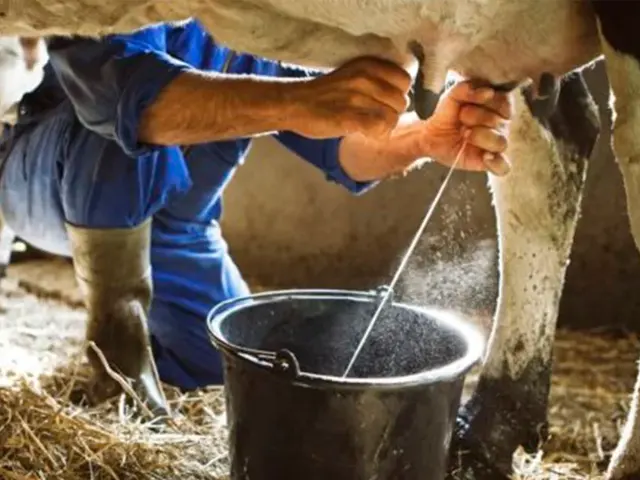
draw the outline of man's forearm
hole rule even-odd
[[[354,181],[365,182],[381,180],[391,176],[405,172],[420,161],[424,161],[429,158],[424,156],[425,147],[417,142],[425,136],[417,133],[424,125],[414,112],[402,114],[398,124],[391,136],[383,139],[369,138],[359,134],[347,135],[341,142],[339,154],[339,160],[343,169]]]
[[[295,117],[292,84],[307,81],[302,79],[221,75],[207,72],[187,71],[175,78],[143,113],[138,133],[138,137],[141,142],[161,145],[186,145],[259,135],[287,129],[291,126],[292,118]]]

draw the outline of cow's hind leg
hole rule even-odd
[[[530,112],[536,111],[521,91],[516,94],[516,114],[511,127],[508,155],[512,162],[511,173],[504,178],[492,177],[490,181],[498,224],[500,255],[500,290],[495,320],[477,389],[461,411],[451,452],[450,470],[453,478],[472,479],[503,479],[511,472],[513,451],[522,445],[529,450],[537,448],[545,435],[552,360],[552,349],[560,298],[580,207],[588,160],[599,134],[599,119],[595,105],[580,73],[566,78],[562,83],[556,110],[548,119],[534,118]]]
[[[598,18],[601,38],[612,95],[612,104],[614,113],[612,146],[622,174],[625,188],[628,213],[631,229],[636,244],[640,249],[640,36],[637,32],[637,21],[640,16],[640,2],[630,1],[593,1]],[[640,478],[640,374],[634,388],[629,414],[619,442],[613,454],[607,473],[609,479]]]
[[[6,276],[6,272],[11,260],[13,249],[13,243],[15,239],[15,234],[5,223],[1,213],[0,215],[0,278],[4,278]]]
[[[108,229],[83,228],[67,225],[76,276],[85,298],[88,312],[87,341],[95,343],[95,347],[90,344],[86,351],[95,375],[89,389],[90,400],[100,402],[120,392],[120,387],[106,369],[104,363],[115,372],[134,381],[137,388],[156,414],[169,415],[169,409],[159,381],[151,351],[147,326],[147,314],[152,294],[150,255],[151,219],[134,228]]]

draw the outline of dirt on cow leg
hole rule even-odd
[[[147,320],[147,314],[152,293],[150,258],[150,232],[151,220],[134,228],[128,229],[97,229],[83,228],[67,225],[72,251],[75,272],[88,309],[88,322],[85,336],[89,343],[86,350],[95,375],[87,392],[91,403],[101,402],[121,392],[123,386],[121,382],[131,379],[135,382],[132,390],[139,390],[143,400],[147,400],[153,413],[163,416],[169,415],[169,409],[158,378],[150,347]]]
[[[640,8],[636,2],[594,2],[599,21],[599,31],[605,57],[607,72],[614,99],[612,105],[614,112],[612,146],[622,174],[626,195],[628,215],[632,232],[636,245],[640,250],[640,141],[638,135],[640,131],[640,49],[633,19],[640,13]],[[635,385],[629,412],[618,443],[613,453],[606,475],[609,480],[640,479],[640,372]]]
[[[516,95],[516,115],[512,123],[508,156],[512,163],[510,175],[490,180],[497,215],[500,250],[500,286],[497,310],[484,364],[475,392],[460,413],[451,452],[450,469],[452,479],[506,479],[511,472],[513,452],[520,446],[535,451],[546,438],[553,342],[560,299],[586,178],[586,165],[599,135],[599,120],[595,105],[580,74],[567,78],[563,84],[557,109],[549,119],[533,118],[531,103],[520,91]]]

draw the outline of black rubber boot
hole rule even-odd
[[[134,386],[156,415],[169,416],[170,411],[160,383],[150,347],[147,317],[152,294],[150,255],[151,219],[134,228],[126,229],[90,229],[67,225],[76,276],[88,309],[87,340],[94,342],[114,371],[134,381]],[[106,372],[102,361],[90,344],[87,348],[87,355],[96,375],[88,392],[92,402],[101,402],[121,392],[121,386]]]

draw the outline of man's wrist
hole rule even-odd
[[[349,135],[343,139],[340,154],[340,164],[347,174],[357,181],[374,181],[402,175],[411,170],[433,159],[433,153],[437,144],[432,134],[424,129],[430,128],[413,113],[406,113],[401,118],[395,131],[390,138],[380,139],[372,139],[359,134]]]
[[[308,117],[308,79],[288,79],[284,81],[275,81],[272,85],[274,92],[273,98],[276,101],[269,101],[270,105],[266,106],[265,113],[273,118],[275,126],[274,130],[285,131],[290,131],[295,133],[299,133],[300,126],[306,122]]]

